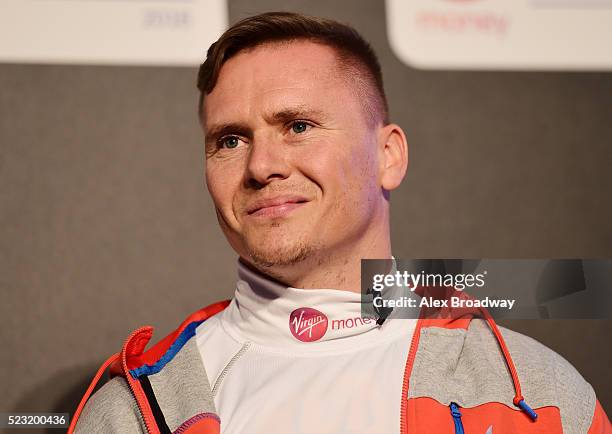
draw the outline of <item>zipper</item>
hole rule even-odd
[[[152,326],[145,326],[137,329],[131,333],[129,337],[125,339],[121,354],[121,359],[123,370],[125,374],[128,385],[133,397],[136,401],[139,411],[139,416],[144,423],[146,434],[159,434],[160,432],[153,415],[151,411],[146,409],[142,403],[148,401],[142,389],[138,389],[137,380],[134,379],[128,370],[125,352],[127,345],[132,338],[143,331],[152,330]],[[225,308],[230,302],[230,300],[225,300],[206,307],[203,317],[201,319],[203,320],[215,314]]]
[[[455,403],[451,402],[449,407],[450,407],[451,414],[454,421],[455,429],[455,434],[465,434],[461,418],[462,414],[461,414],[459,406]]]
[[[141,418],[144,423],[146,433],[151,434],[160,432],[154,428],[157,426],[151,414],[147,414],[139,399],[147,399],[143,394],[136,390],[136,380],[133,379],[128,369],[125,354],[125,350],[129,341],[137,334],[150,329],[148,325],[135,330],[125,341],[123,346],[123,350],[121,355],[123,368],[126,375],[126,380],[139,409]]]
[[[418,319],[412,338],[405,368],[403,381],[400,414],[400,434],[408,434],[407,423],[405,416],[407,408],[408,397],[409,381],[418,345],[423,319]]]
[[[507,367],[511,376],[515,391],[515,395],[512,403],[530,417],[533,422],[537,421],[538,415],[525,401],[522,395],[520,383],[516,369],[502,335],[493,319],[487,309],[481,307],[480,311],[482,315],[496,339]],[[422,325],[423,318],[419,318],[414,332],[404,373],[402,392],[401,410],[400,419],[400,434],[408,434],[407,423],[405,416],[408,398],[409,380],[415,358]],[[461,420],[461,413],[457,404],[451,402],[451,413],[455,422],[456,433],[464,434],[463,426]]]

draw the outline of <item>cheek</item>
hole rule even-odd
[[[354,211],[367,205],[377,182],[375,157],[369,147],[358,148],[347,143],[341,144],[337,141],[333,144],[318,146],[316,150],[309,149],[309,154],[300,156],[299,160],[303,173],[319,185],[322,191],[323,200],[329,204],[328,210],[344,213]]]
[[[207,187],[216,207],[220,209],[225,214],[227,214],[228,210],[231,210],[233,197],[240,180],[235,176],[231,176],[232,171],[228,170],[224,170],[224,168],[216,164],[206,164],[206,183]]]
[[[350,165],[347,160],[346,156],[334,149],[333,145],[322,144],[314,148],[305,148],[305,152],[296,155],[294,160],[302,173],[319,186],[324,199],[328,200],[346,188],[347,184],[346,174],[350,169]]]

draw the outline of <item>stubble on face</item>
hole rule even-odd
[[[314,138],[297,145],[283,147],[290,169],[283,173],[287,178],[270,181],[261,189],[238,187],[245,180],[233,179],[234,191],[224,187],[222,182],[211,182],[209,188],[218,205],[224,205],[217,212],[219,221],[232,247],[251,264],[273,277],[282,277],[277,272],[287,272],[290,267],[300,264],[300,271],[339,261],[337,255],[360,255],[359,246],[371,224],[376,203],[374,199],[378,190],[375,177],[375,141],[369,120],[362,119],[362,102],[353,93],[354,82],[345,76],[346,71],[336,69],[335,53],[330,48],[308,43],[297,43],[287,46],[264,47],[235,57],[231,66],[227,83],[220,81],[224,94],[214,100],[219,107],[242,107],[244,95],[259,95],[243,106],[262,111],[272,104],[277,104],[284,99],[293,100],[301,92],[308,105],[317,108],[317,104],[325,104],[326,117],[322,126],[313,128]],[[249,219],[244,210],[256,200],[278,196],[284,194],[302,194],[310,200],[305,206],[312,208],[294,211],[293,215],[277,219]],[[253,61],[261,62],[259,70],[270,68],[250,86],[243,85],[251,78],[245,71],[253,71]],[[276,79],[277,67],[269,68],[271,58],[276,59],[278,55],[286,63],[285,74]],[[212,160],[217,166],[211,179],[218,181],[222,165],[230,166],[233,160]],[[260,122],[261,116],[251,116],[251,111],[245,110],[239,115],[256,125],[264,125]],[[297,69],[295,59],[304,59],[305,67]],[[266,88],[265,79],[273,76],[276,82]],[[248,62],[252,69],[235,67]],[[314,64],[310,59],[320,59],[321,66]],[[261,131],[272,131],[271,126],[265,125]],[[240,92],[234,90],[237,85],[246,87]],[[221,116],[209,107],[206,111]],[[222,202],[229,197],[233,192],[233,200]],[[320,71],[334,71],[327,76]],[[303,77],[303,82],[298,81],[295,77]],[[228,119],[240,117],[231,115]],[[241,75],[244,71],[246,80]]]
[[[250,246],[247,240],[247,246],[248,256],[253,263],[258,267],[267,269],[272,267],[281,266],[290,266],[300,263],[313,254],[317,250],[313,244],[301,239],[293,239],[290,245],[284,246],[279,248],[271,249],[264,245],[262,249],[257,246]]]
[[[312,230],[309,226],[305,216],[292,216],[287,219],[280,219],[257,223],[248,224],[243,227],[242,240],[247,255],[254,265],[267,269],[277,266],[290,266],[300,263],[311,256],[323,247],[312,235]],[[284,193],[299,194],[309,197],[312,201],[303,206],[316,207],[317,195],[312,185],[306,185],[306,179],[303,185],[288,185],[271,183],[260,194],[269,196],[280,195]]]

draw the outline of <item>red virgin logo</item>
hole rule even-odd
[[[289,317],[289,327],[291,332],[295,338],[303,342],[311,342],[319,340],[324,335],[327,330],[328,324],[328,319],[326,315],[319,311],[312,308],[303,307],[294,310]]]

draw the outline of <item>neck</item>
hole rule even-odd
[[[379,226],[377,231],[375,225],[369,233],[360,235],[358,239],[343,246],[338,246],[320,251],[294,264],[261,268],[251,265],[241,257],[241,261],[250,267],[274,279],[283,284],[296,288],[332,288],[341,290],[361,293],[361,259],[391,259],[391,247],[388,224]]]
[[[316,288],[299,288],[291,287],[272,279],[249,266],[241,259],[238,265],[238,281],[233,300],[220,316],[225,330],[239,342],[251,342],[268,351],[280,349],[286,356],[286,349],[291,345],[291,354],[301,353],[310,354],[314,351],[354,351],[371,344],[380,343],[381,332],[388,336],[406,332],[406,328],[403,321],[387,321],[381,328],[370,313],[371,300],[359,294],[330,287]]]

